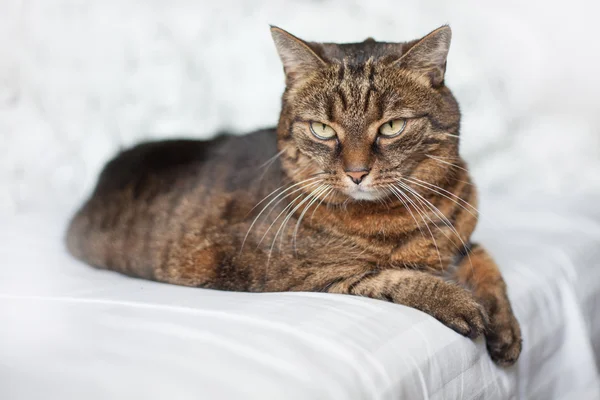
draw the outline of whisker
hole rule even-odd
[[[257,168],[260,169],[272,164],[274,161],[284,153],[286,149],[284,148],[264,163]]]
[[[276,233],[275,233],[269,253],[268,260],[270,260],[273,249],[276,241],[279,234],[297,210],[305,203],[312,198],[315,192],[321,189],[325,185],[321,185],[315,189],[310,193],[303,199],[290,211],[287,214]],[[282,233],[280,244],[283,239],[283,235]]]
[[[421,199],[416,197],[411,203],[416,207],[418,207],[418,210],[421,215],[426,217],[434,227],[436,227],[440,233],[441,233],[451,242],[452,242],[450,238],[429,215],[428,210],[423,206],[425,205]],[[442,270],[444,270],[444,266],[440,256],[439,247],[435,240],[434,235],[432,235],[433,241],[434,239],[434,244],[438,253],[438,257],[440,260],[440,266]],[[430,227],[429,229],[429,224],[427,224],[428,231],[432,234]],[[410,201],[410,198],[405,193],[407,201]],[[458,246],[454,245],[456,246],[458,250]],[[438,217],[437,215],[434,216]]]
[[[470,256],[468,250],[468,248],[463,240],[460,235],[444,214],[436,207],[430,202],[413,189],[407,185],[399,181],[398,183],[415,196],[421,199],[420,201],[432,211],[456,236],[459,240],[463,246],[468,258],[472,269],[473,268]],[[440,230],[448,239],[452,243],[454,242],[446,235],[444,231],[440,229]],[[455,245],[457,248],[459,247]]]
[[[444,214],[434,205],[429,201],[412,188],[404,183],[398,182],[401,185],[423,202],[424,206],[425,205],[449,228],[453,230],[460,239],[460,237],[454,227]]]
[[[327,184],[323,184],[311,191],[305,199],[304,199],[292,210],[288,214],[279,229],[283,232],[280,237],[279,249],[281,247],[285,233],[285,226],[288,222],[301,207],[308,202],[311,202],[315,195],[321,191]],[[276,236],[277,238],[277,233]]]
[[[312,217],[313,218],[315,213],[319,207],[325,200],[335,189],[332,186],[329,190],[317,205],[313,211],[313,212],[310,217],[312,221]]]
[[[424,216],[428,218],[431,223],[435,225],[435,224],[427,214],[424,210],[417,206],[415,202],[408,197],[402,190],[394,185],[391,185],[392,188],[396,190],[399,195],[404,198],[414,206],[415,210],[419,215],[428,231],[431,237],[437,252],[440,264],[440,268],[443,270],[444,268],[443,263],[441,258],[441,254],[434,235],[433,234],[429,225],[425,220]]]
[[[458,182],[460,182],[465,184],[467,185],[474,186],[476,185],[472,182],[462,180],[458,179],[455,180]]]
[[[418,179],[413,177],[414,178],[399,178],[429,190],[435,193],[444,197],[458,205],[477,219],[478,215],[473,213],[472,211],[468,209],[457,201],[458,200],[465,204],[471,208],[477,213],[480,213],[476,208],[466,201],[453,193],[446,190],[440,187]],[[457,199],[457,200],[451,198],[447,196],[440,192],[440,191],[444,192]]]
[[[389,205],[388,202],[385,201],[385,197],[389,197],[387,196],[387,192],[385,189],[381,190],[379,188],[375,188],[375,190],[378,196],[377,201],[377,202],[383,206],[386,206],[387,209],[389,209]],[[379,197],[382,191],[383,191],[386,196],[383,198]]]
[[[306,195],[306,193],[302,193],[296,197],[288,204],[286,206],[276,217],[273,221],[269,226],[261,238],[257,245],[257,248],[261,244],[273,226],[283,214],[287,213],[288,210],[293,207],[294,203],[301,197]]]
[[[246,217],[250,214],[261,204],[265,201],[271,196],[278,191],[284,188],[287,185],[283,185],[278,188],[274,190],[268,195],[255,205],[246,215]],[[280,193],[280,195],[293,188],[304,183],[318,179],[317,177],[312,178],[312,177],[296,183],[287,188],[286,190]]]
[[[440,159],[449,160],[462,161],[462,159],[458,156],[446,156],[434,155],[430,155],[432,156]]]
[[[286,149],[284,148],[260,166],[258,168],[259,170],[264,168],[264,169],[259,179],[261,183],[264,178],[264,177],[273,163],[284,153]]]
[[[413,213],[408,204],[402,197],[397,194],[394,190],[398,190],[400,189],[396,188],[392,185],[387,185],[395,196],[397,198],[401,201],[404,206],[408,211],[413,219],[423,238],[424,239],[426,240],[425,235],[421,227]]]
[[[267,230],[262,237],[257,246],[258,248],[263,241],[268,233],[276,222],[281,216],[284,213],[290,208],[291,208],[296,201],[307,194],[302,193],[292,200],[280,213],[279,213],[275,219],[270,225]],[[272,255],[273,245],[277,237],[278,231],[275,235],[271,246],[269,252],[265,268],[265,276],[267,276],[269,268],[271,255]]]
[[[350,200],[349,196],[348,198],[345,199],[341,206],[343,207],[346,212],[347,210],[347,205]]]
[[[305,214],[315,202],[319,200],[319,197],[330,189],[330,185],[325,185],[322,190],[315,194],[312,200],[305,207],[300,215],[295,227],[293,235],[293,239],[294,251],[297,255],[297,252],[296,239],[300,224]]]
[[[265,205],[260,212],[255,218],[249,228],[244,238],[240,249],[240,253],[242,251],[249,234],[256,223],[263,213],[267,210],[269,206],[285,193],[290,190],[299,185],[304,184],[306,186],[302,186],[289,193],[280,199],[278,203],[276,203],[274,207],[276,207],[281,201],[297,192],[319,183],[318,178],[309,178],[309,179],[296,183],[280,193]],[[253,208],[253,210],[261,203],[263,202],[275,192],[274,191]],[[271,214],[269,213],[267,216]],[[306,182],[309,181],[309,183]]]
[[[443,160],[431,155],[427,154],[426,155],[427,157],[434,160],[447,165],[463,170],[463,171],[468,172],[468,170],[462,167],[457,165]]]
[[[445,132],[441,133],[443,134],[450,137],[456,138],[460,138],[460,136],[458,135]]]

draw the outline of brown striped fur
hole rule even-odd
[[[473,337],[485,332],[491,358],[501,365],[510,365],[517,360],[521,347],[520,328],[512,313],[503,280],[494,262],[480,246],[470,244],[470,237],[477,222],[476,191],[458,151],[460,116],[457,102],[443,81],[451,31],[444,26],[419,40],[403,43],[381,43],[371,39],[355,44],[307,43],[274,26],[271,30],[287,76],[279,127],[239,137],[223,135],[209,141],[178,140],[141,144],[118,155],[104,168],[94,193],[73,218],[66,237],[70,253],[92,265],[143,278],[187,286],[250,292],[313,291],[359,295],[404,304],[425,311],[461,334]],[[404,131],[393,139],[377,134],[382,123],[401,118],[407,121]],[[337,131],[335,139],[320,140],[310,132],[310,121],[324,122]],[[355,184],[347,175],[369,171],[361,184]]]

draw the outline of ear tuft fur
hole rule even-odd
[[[275,26],[271,26],[271,33],[280,58],[283,64],[286,77],[286,82],[290,84],[305,74],[309,73],[325,65],[325,62],[310,48],[307,43],[282,29]]]
[[[447,57],[450,46],[452,31],[448,25],[444,25],[425,36],[414,44],[396,63],[401,67],[421,72],[428,77],[433,87],[443,85],[446,66]]]

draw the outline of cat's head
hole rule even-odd
[[[306,42],[277,27],[272,27],[271,32],[284,67],[286,82],[278,131],[278,139],[283,168],[295,182],[305,181],[306,190],[330,191],[328,199],[336,201],[359,200],[380,200],[393,194],[392,186],[405,178],[433,181],[441,179],[458,155],[458,136],[460,117],[457,102],[444,84],[446,61],[452,33],[448,26],[442,26],[419,40],[401,43],[378,42],[370,38],[360,43],[341,44]]]

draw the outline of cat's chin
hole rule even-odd
[[[374,190],[367,190],[358,188],[350,190],[345,193],[351,198],[355,200],[368,201],[375,201],[380,199],[383,197],[381,192]]]

